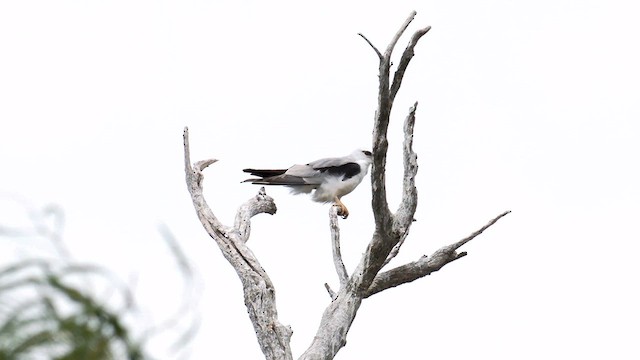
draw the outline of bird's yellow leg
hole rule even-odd
[[[349,212],[347,208],[341,201],[338,197],[335,197],[334,199],[335,203],[339,208],[338,215],[339,215],[344,219],[345,219],[349,216]]]

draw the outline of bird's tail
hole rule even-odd
[[[253,176],[257,176],[263,178],[276,176],[284,174],[287,170],[285,169],[243,169],[243,172],[251,174]]]
[[[250,178],[243,181],[258,185],[278,185],[294,187],[306,187],[301,191],[306,193],[310,191],[305,188],[308,187],[314,188],[313,184],[310,184],[303,178],[286,174],[286,170],[272,170],[250,169],[244,169],[243,171],[259,177],[257,178]]]

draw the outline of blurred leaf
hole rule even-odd
[[[33,231],[27,229],[26,233],[37,233],[54,243],[58,257],[51,259],[39,257],[14,262],[0,268],[0,360],[23,360],[40,359],[67,360],[150,359],[143,347],[151,336],[166,331],[175,331],[179,323],[188,322],[186,330],[178,332],[174,350],[182,350],[197,331],[198,323],[193,304],[197,301],[193,283],[194,270],[167,226],[163,225],[159,230],[166,242],[184,281],[183,303],[175,314],[164,318],[159,325],[137,330],[140,335],[134,336],[125,319],[132,316],[135,309],[131,290],[106,268],[90,264],[81,264],[72,261],[62,242],[61,234],[64,223],[64,212],[57,206],[49,206],[40,211],[30,211],[34,222]],[[99,296],[88,287],[95,284],[104,285],[109,296]],[[124,304],[118,308],[113,304]]]

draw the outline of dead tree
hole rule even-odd
[[[341,286],[336,292],[325,284],[331,300],[323,315],[315,337],[308,348],[298,359],[332,359],[345,344],[347,334],[363,300],[384,290],[421,278],[466,255],[466,251],[458,253],[457,249],[480,234],[510,211],[502,213],[474,233],[455,243],[442,247],[430,256],[425,255],[413,262],[380,272],[382,268],[395,257],[406,238],[414,218],[418,200],[415,179],[418,168],[416,154],[412,151],[413,134],[417,101],[410,109],[404,123],[403,159],[404,167],[402,201],[396,212],[392,213],[387,203],[385,169],[388,144],[387,133],[392,106],[408,65],[414,54],[414,49],[420,38],[430,30],[429,26],[418,30],[413,34],[401,57],[395,72],[391,78],[391,56],[395,45],[417,13],[412,12],[382,54],[364,35],[358,34],[372,47],[379,59],[379,82],[378,103],[373,126],[372,205],[375,222],[375,230],[362,258],[353,273],[349,277],[340,254],[337,208],[333,206],[329,213],[334,262]],[[202,170],[217,160],[204,160],[192,164],[190,159],[188,129],[184,129],[185,168],[187,185],[198,216],[207,232],[217,243],[225,257],[236,271],[243,285],[245,303],[259,343],[266,359],[293,359],[290,346],[291,328],[280,323],[278,319],[274,285],[247,244],[250,233],[251,217],[260,213],[274,214],[277,210],[274,201],[262,187],[258,194],[239,208],[234,226],[227,226],[219,222],[204,199],[202,185]]]

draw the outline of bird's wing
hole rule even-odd
[[[263,179],[249,179],[245,182],[251,182],[255,184],[285,185],[318,185],[324,182],[329,176],[336,177],[340,177],[344,180],[348,179],[358,174],[361,170],[360,166],[351,157],[347,157],[329,158],[325,158],[314,161],[304,165],[294,165],[288,169],[284,170],[274,170],[246,169],[242,170]]]
[[[309,165],[294,165],[285,171],[285,175],[293,176],[303,178],[312,178],[316,177],[321,174],[321,172]]]
[[[308,164],[310,167],[323,173],[339,177],[341,176],[343,181],[344,180],[348,179],[360,173],[361,169],[360,165],[350,156],[344,156],[346,157],[330,158],[326,158],[314,161]]]
[[[325,158],[314,161],[307,164],[309,166],[315,169],[340,166],[353,161],[350,157]]]

